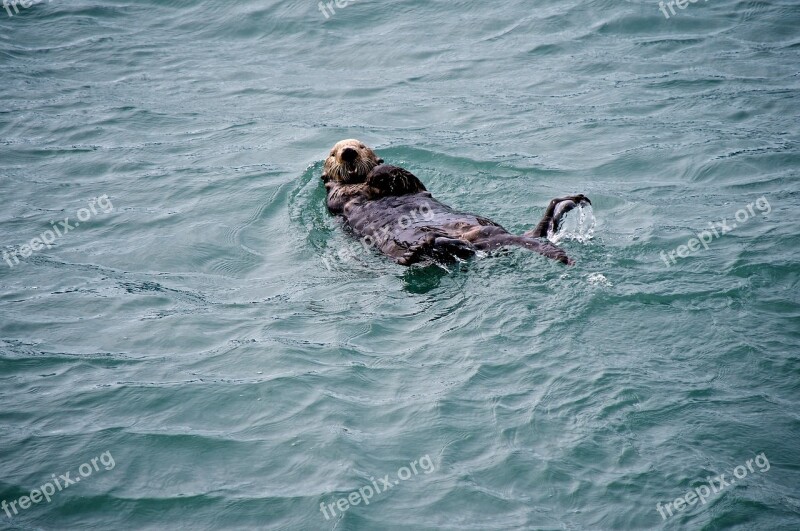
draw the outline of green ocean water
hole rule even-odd
[[[800,529],[800,256],[800,121],[800,4],[793,0],[689,2],[666,19],[656,1],[358,1],[323,11],[311,0],[52,1],[0,10],[0,251],[0,503],[0,529],[150,529],[411,530]],[[370,144],[387,162],[411,169],[442,202],[492,218],[517,233],[533,227],[551,198],[582,192],[591,198],[596,225],[589,241],[566,237],[559,243],[578,264],[571,268],[518,249],[452,266],[402,267],[359,245],[326,210],[319,175],[332,144],[352,136]],[[50,248],[23,248],[57,231]],[[44,489],[51,500],[23,500]]]

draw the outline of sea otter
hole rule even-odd
[[[487,218],[457,211],[433,198],[419,179],[405,169],[387,164],[362,142],[349,138],[335,144],[325,162],[322,177],[326,190],[327,207],[332,214],[343,216],[346,223],[357,235],[403,266],[427,260],[451,261],[457,258],[467,258],[479,251],[489,251],[506,246],[520,246],[569,265],[574,263],[562,249],[544,240],[548,232],[557,230],[563,215],[577,206],[592,203],[583,195],[570,196],[551,200],[542,219],[535,228],[520,235],[511,234],[497,223]]]

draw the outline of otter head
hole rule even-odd
[[[322,179],[326,183],[330,181],[345,184],[351,184],[364,183],[371,170],[383,162],[372,150],[363,143],[355,139],[346,139],[335,144],[325,162]]]

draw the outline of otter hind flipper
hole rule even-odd
[[[577,195],[557,198],[550,201],[543,217],[537,226],[533,229],[524,233],[524,236],[536,238],[546,238],[549,232],[557,232],[564,215],[578,206],[586,204],[592,205],[590,199],[581,193]]]

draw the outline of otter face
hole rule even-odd
[[[331,181],[346,184],[352,184],[363,183],[372,169],[384,162],[372,150],[363,143],[355,139],[346,139],[335,144],[325,162],[322,178],[325,183]]]

